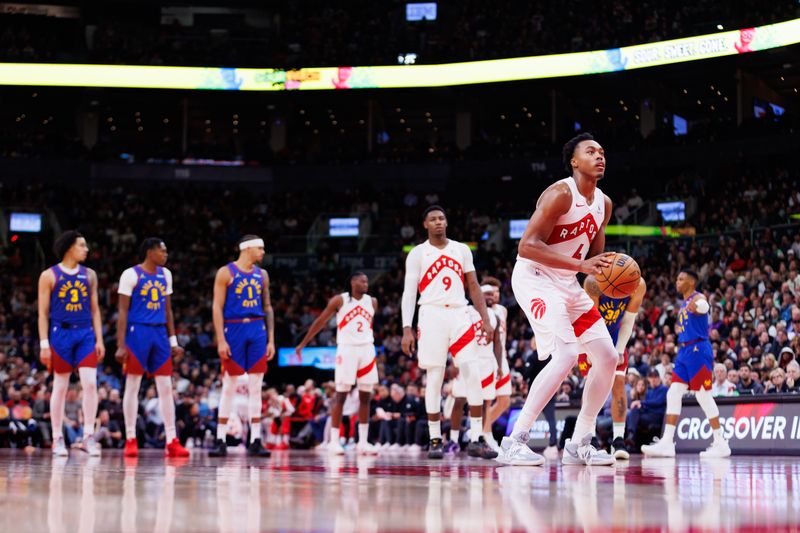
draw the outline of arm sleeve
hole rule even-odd
[[[127,268],[123,273],[119,281],[118,294],[126,295],[127,296],[131,296],[138,282],[138,276],[133,268]]]
[[[172,276],[171,271],[165,268],[163,270],[165,278],[167,290],[166,289],[166,294],[168,295],[172,295],[173,293],[173,280]]]
[[[466,244],[462,244],[465,256],[464,261],[464,268],[463,270],[465,274],[470,272],[474,272],[476,270],[474,264],[473,256],[472,252]]]
[[[404,290],[401,302],[402,327],[411,327],[416,306],[417,292],[419,283],[420,263],[416,247],[409,254],[406,259],[406,266]]]
[[[637,314],[625,311],[620,325],[616,347],[618,353],[623,354],[630,338]]]

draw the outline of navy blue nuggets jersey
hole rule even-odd
[[[598,303],[598,309],[602,317],[605,322],[614,344],[617,343],[620,326],[621,322],[630,302],[631,296],[619,299],[611,298],[601,294]]]
[[[224,320],[233,320],[245,318],[264,317],[262,294],[265,284],[265,280],[261,269],[256,267],[249,273],[239,269],[234,263],[229,263],[228,267],[233,279],[227,290],[223,314]]]
[[[50,322],[68,324],[72,326],[85,327],[91,326],[90,292],[90,286],[87,268],[81,265],[76,274],[69,274],[63,271],[59,265],[51,266],[55,279],[55,284],[51,293],[50,310]]]
[[[168,294],[168,285],[163,267],[157,267],[156,273],[150,273],[138,266],[133,267],[138,277],[138,281],[131,295],[131,300],[128,322],[134,324],[166,324],[166,298]]]
[[[688,343],[694,341],[708,339],[708,315],[692,313],[688,312],[688,306],[693,297],[699,293],[695,292],[685,300],[679,312],[676,327],[676,332],[678,336],[678,342],[682,344]]]

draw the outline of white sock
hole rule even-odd
[[[713,430],[713,437],[714,443],[720,443],[724,441],[723,435],[722,433],[722,429],[721,427]]]
[[[491,432],[483,432],[482,435],[486,441],[489,441],[493,439],[493,436]]]
[[[671,443],[674,442],[674,437],[676,426],[669,424],[665,424],[664,428],[664,432],[661,440],[665,440]]]
[[[81,383],[83,400],[82,404],[84,419],[84,438],[94,433],[98,407],[97,378],[97,368],[83,367],[79,369],[79,375]]]
[[[217,439],[225,441],[226,440],[227,428],[227,423],[223,424],[219,423],[217,427]]]
[[[63,422],[64,416],[65,398],[69,385],[70,374],[66,373],[61,374],[55,373],[53,380],[53,390],[51,394],[50,406],[52,430],[53,442],[63,437]]]
[[[340,442],[340,428],[338,427],[331,427],[330,430],[330,442],[335,444],[339,444]]]
[[[441,429],[441,425],[440,421],[432,421],[428,420],[429,431],[429,435],[431,440],[436,438],[441,439],[442,437]]]
[[[261,426],[260,421],[256,422],[251,420],[250,429],[250,443],[252,443],[256,440],[261,439]]]
[[[358,423],[358,433],[359,443],[365,445],[369,444],[368,439],[369,427],[368,423]]]
[[[126,439],[136,439],[136,423],[138,415],[138,397],[142,376],[127,374],[125,384],[125,389],[123,397],[123,410],[125,426]]]
[[[460,432],[459,429],[451,429],[450,432],[450,440],[453,442],[458,443],[459,441]]]
[[[624,439],[625,428],[625,424],[623,421],[622,423],[614,422],[613,425],[613,439],[622,438]]]
[[[482,434],[482,430],[483,426],[482,421],[482,417],[474,417],[470,416],[470,426],[469,433],[471,442],[477,442]]]
[[[175,403],[173,394],[172,381],[171,376],[155,376],[155,382],[159,399],[159,404],[165,428],[166,442],[171,443],[177,437],[176,432],[176,426]]]

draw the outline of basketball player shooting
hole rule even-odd
[[[565,446],[562,462],[566,464],[609,465],[615,463],[615,458],[597,447],[594,435],[597,415],[611,391],[618,354],[607,328],[594,304],[578,283],[576,273],[599,274],[602,268],[610,266],[613,254],[603,253],[606,227],[612,211],[612,202],[596,185],[604,175],[606,162],[603,147],[585,132],[566,143],[563,152],[565,167],[572,175],[548,187],[537,201],[536,209],[519,243],[517,260],[512,277],[512,287],[516,298],[532,326],[541,358],[552,354],[552,360],[532,383],[528,397],[510,436],[503,439],[498,461],[505,464],[535,466],[544,464],[544,457],[530,450],[527,445],[530,429],[544,407],[576,364],[579,353],[586,352],[592,367],[587,379],[573,437]]]

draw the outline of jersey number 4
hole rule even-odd
[[[573,255],[572,257],[579,260],[582,260],[581,251],[584,246],[584,244],[582,243]]]

